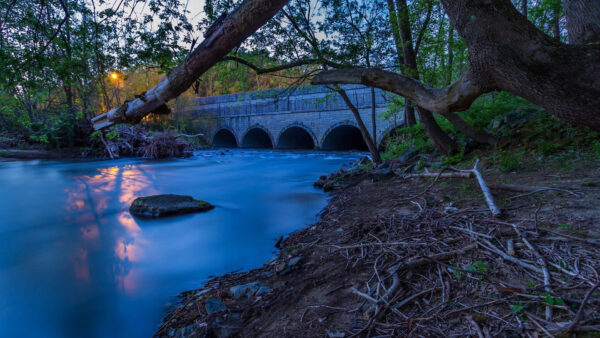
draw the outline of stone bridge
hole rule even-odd
[[[271,148],[284,149],[362,150],[367,149],[352,113],[340,95],[322,86],[306,86],[295,89],[292,93],[290,89],[275,89],[209,97],[195,98],[183,109],[184,113],[193,119],[202,119],[210,122],[206,133],[208,141],[215,147]],[[370,88],[356,85],[347,85],[343,87],[354,104],[358,109],[368,130],[372,133],[372,101]],[[375,94],[377,141],[378,145],[386,134],[394,128],[402,124],[401,117],[385,119],[379,115],[385,111],[392,94],[376,89]]]

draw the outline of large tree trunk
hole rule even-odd
[[[158,85],[141,94],[135,99],[125,103],[120,107],[98,116],[92,119],[95,129],[101,129],[117,123],[137,123],[151,112],[160,113],[170,112],[165,103],[177,97],[191,86],[194,81],[234,48],[241,43],[277,13],[290,0],[245,0],[232,13],[217,20],[206,32],[204,41],[188,55],[184,62],[168,73]]]
[[[415,115],[415,110],[413,102],[405,98],[404,117],[404,124],[407,126],[412,126],[416,124],[417,123]]]
[[[320,73],[313,79],[313,83],[360,83],[391,91],[410,98],[423,108],[443,114],[465,110],[483,93],[498,90],[503,90],[520,96],[544,108],[554,115],[566,121],[587,126],[600,132],[600,44],[567,45],[555,40],[540,31],[515,9],[510,0],[442,0],[447,13],[457,31],[467,44],[469,53],[470,70],[450,86],[440,89],[430,88],[419,82],[402,75],[380,70],[339,70]],[[580,0],[586,3],[592,16],[594,8],[600,6],[600,0]]]
[[[400,30],[399,26],[397,10],[393,0],[387,0],[388,10],[389,13],[391,26],[397,54],[398,62],[401,70],[404,71],[404,63],[403,47],[402,40],[400,36]],[[404,125],[409,126],[415,125],[416,121],[414,107],[411,101],[405,98],[404,115]]]
[[[409,13],[406,0],[395,0],[399,15],[399,24],[402,40],[405,68],[403,73],[417,80],[419,79],[416,56],[413,45],[412,38],[412,33],[409,18]],[[417,110],[419,114],[419,122],[423,125],[425,132],[436,148],[439,151],[445,154],[450,154],[457,149],[457,145],[439,126],[435,120],[432,113],[420,106]],[[407,118],[411,123],[415,120],[414,114],[412,118],[408,116],[412,111],[413,115],[415,111],[411,109],[412,103],[410,100],[406,100],[407,109],[405,106],[405,114]]]
[[[596,0],[563,0],[563,5],[567,22],[567,26],[569,42],[571,44],[600,43],[600,1]]]
[[[403,73],[408,76],[418,79],[419,77],[417,66],[416,55],[412,39],[412,32],[410,22],[409,11],[407,5],[406,0],[396,0],[397,13],[398,17],[398,26],[400,30],[400,34],[402,46],[402,50],[404,61]],[[411,126],[416,124],[415,111],[412,101],[405,97],[405,109],[404,107],[405,124]],[[436,141],[439,145],[450,138],[439,137],[444,132],[439,128],[432,127],[424,129],[434,131],[435,133],[429,136],[438,138]],[[421,123],[428,123],[432,121],[437,124],[435,120],[427,119],[426,117],[425,122],[421,121]],[[454,145],[447,145],[442,148],[452,148]]]
[[[469,58],[475,82],[487,90],[504,90],[523,97],[533,103],[543,107],[556,116],[569,122],[581,124],[600,130],[600,45],[580,46],[571,46],[560,43],[540,31],[524,17],[518,13],[509,0],[442,0],[448,15],[469,48]],[[579,0],[580,4],[586,3],[587,8],[592,11],[600,6],[600,0]]]

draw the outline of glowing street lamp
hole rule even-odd
[[[115,72],[111,72],[110,74],[110,78],[113,80],[117,80],[118,78],[118,74]]]

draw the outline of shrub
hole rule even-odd
[[[515,171],[519,169],[521,167],[520,163],[519,158],[523,156],[523,152],[517,153],[513,153],[505,152],[500,155],[500,156],[498,164],[500,169],[501,170],[507,172]]]

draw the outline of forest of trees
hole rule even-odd
[[[206,96],[251,90],[314,83],[331,85],[332,92],[344,99],[345,94],[338,83],[361,83],[400,94],[390,102],[388,115],[403,114],[407,127],[419,123],[437,150],[448,155],[458,152],[465,136],[481,144],[493,144],[496,140],[482,129],[494,114],[502,114],[528,103],[514,95],[522,96],[570,123],[583,122],[582,117],[596,101],[588,99],[597,91],[597,66],[574,67],[574,63],[597,56],[598,6],[589,1],[531,0],[498,0],[478,5],[480,1],[400,0],[303,0],[270,2],[248,1],[244,3],[267,8],[258,15],[247,5],[251,19],[237,18],[248,25],[227,32],[237,41],[215,34],[224,18],[231,21],[239,11],[240,1],[206,1],[202,13],[192,18],[186,1],[128,0],[119,1],[17,0],[0,3],[1,80],[0,87],[2,137],[60,145],[77,135],[90,133],[90,128],[77,121],[90,118],[130,100],[129,109],[135,105],[140,116],[131,117],[128,110],[119,122],[135,122],[157,108],[138,107],[135,98],[157,84],[161,78],[186,78],[168,90],[168,99],[197,95]],[[469,26],[467,15],[490,15],[509,20],[491,28],[497,35],[486,45],[482,37],[491,34],[479,25]],[[373,136],[376,130],[367,130],[356,113],[363,136],[374,157],[378,157]],[[533,73],[522,72],[521,65],[528,69],[554,66],[555,73],[535,79]],[[564,83],[540,92],[542,84],[557,80],[562,75]],[[557,49],[546,53],[555,59],[549,61],[531,46]],[[564,49],[571,44],[584,42],[593,49]],[[514,23],[516,15],[527,18],[532,28],[523,28],[526,21]],[[531,40],[520,41],[519,29],[526,29]],[[568,20],[570,10],[573,18],[585,12],[589,20]],[[586,85],[586,97],[578,97],[576,92]],[[597,127],[596,118],[584,120],[588,126]],[[165,116],[149,117],[151,121],[165,121]],[[566,79],[568,72],[577,72],[578,76]],[[496,75],[481,69],[497,68]],[[195,61],[204,49],[203,62]],[[560,87],[572,87],[571,95]],[[497,95],[503,89],[513,94]],[[215,52],[220,56],[207,61]],[[512,46],[517,52],[506,53]]]

